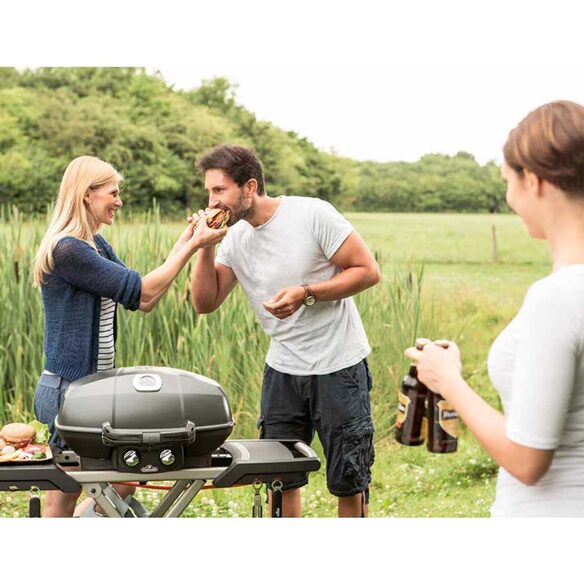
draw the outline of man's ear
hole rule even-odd
[[[249,179],[246,184],[244,188],[245,195],[249,197],[254,195],[257,194],[258,187],[258,183],[256,179]]]

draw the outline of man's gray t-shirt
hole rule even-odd
[[[231,268],[251,303],[265,331],[272,338],[266,361],[269,366],[281,372],[296,375],[327,374],[356,364],[368,355],[371,350],[358,311],[352,298],[330,301],[317,301],[315,305],[308,307],[303,305],[290,317],[280,320],[269,313],[262,305],[284,288],[306,284],[314,284],[330,279],[341,271],[330,260],[353,230],[351,224],[330,204],[317,198],[281,196],[279,205],[270,220],[261,226],[255,228],[242,219],[231,228],[220,246],[216,261]]]

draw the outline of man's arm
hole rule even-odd
[[[380,281],[381,277],[380,269],[373,255],[362,238],[357,232],[353,231],[347,238],[332,257],[330,261],[342,271],[329,280],[323,282],[310,285],[310,290],[319,301],[335,300],[351,296],[375,285]]]
[[[349,297],[377,284],[381,278],[380,269],[375,259],[364,241],[357,232],[353,231],[341,245],[330,261],[342,270],[332,278],[322,282],[310,284],[309,288],[318,301],[330,301]],[[280,319],[286,318],[298,310],[304,301],[305,291],[300,282],[299,285],[283,289],[268,302],[263,304],[267,311]]]
[[[213,312],[219,307],[234,287],[237,282],[234,272],[228,267],[215,261],[215,251],[214,247],[208,247],[200,250],[193,270],[191,282],[191,301],[197,313],[201,314]]]

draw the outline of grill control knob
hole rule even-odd
[[[132,450],[130,450],[125,453],[123,458],[126,465],[130,467],[134,467],[138,465],[140,461],[136,451]]]
[[[160,459],[162,463],[162,464],[167,466],[172,465],[175,461],[176,460],[175,456],[172,451],[173,450],[168,449],[164,449],[160,454]]]

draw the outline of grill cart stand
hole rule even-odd
[[[176,469],[166,472],[143,473],[112,470],[84,470],[78,466],[78,456],[72,451],[57,452],[53,462],[28,464],[24,463],[5,464],[0,466],[0,491],[59,490],[66,492],[75,492],[81,489],[98,503],[108,517],[179,517],[209,480],[218,489],[261,482],[272,484],[292,478],[300,473],[313,472],[320,468],[320,462],[314,450],[302,442],[291,440],[231,440],[226,442],[211,456],[211,465],[206,467]],[[145,482],[172,481],[173,485],[164,497],[152,511],[148,512],[135,502],[123,500],[112,487],[113,483],[135,481]]]

